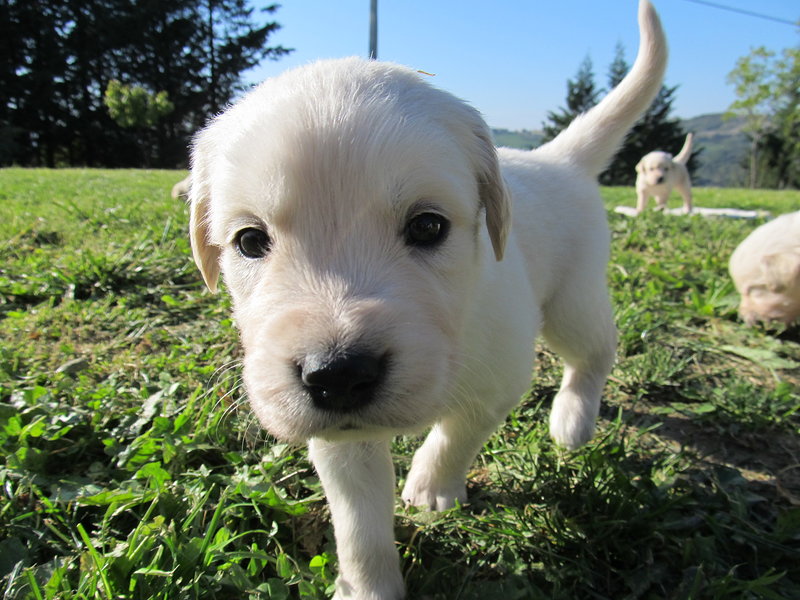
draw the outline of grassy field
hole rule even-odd
[[[244,599],[324,598],[331,592],[336,561],[325,501],[304,449],[277,444],[260,434],[246,408],[238,367],[240,356],[226,294],[208,295],[190,258],[186,206],[169,198],[169,188],[184,174],[164,171],[6,170],[0,170],[0,584],[3,599]],[[671,217],[651,212],[636,220],[610,213],[614,244],[609,273],[620,332],[619,359],[610,379],[598,435],[586,448],[571,453],[557,449],[547,437],[546,415],[559,378],[559,362],[542,346],[530,393],[486,446],[471,474],[468,505],[439,515],[396,507],[396,533],[410,599],[800,599],[800,339],[797,328],[776,331],[747,327],[736,318],[736,297],[726,269],[731,250],[759,223],[741,220]],[[800,209],[800,193],[697,189],[696,205],[767,209],[775,214]],[[400,486],[418,439],[402,438],[394,445]],[[604,189],[607,207],[635,202],[633,189]]]

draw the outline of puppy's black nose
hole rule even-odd
[[[315,405],[319,408],[336,411],[345,412],[358,409],[372,401],[386,370],[387,358],[367,351],[356,350],[317,353],[308,355],[300,366],[299,372],[302,383]]]

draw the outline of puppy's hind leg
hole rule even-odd
[[[686,184],[684,184],[675,187],[683,198],[683,209],[685,214],[689,214],[692,212],[693,206],[692,194],[690,185]]]
[[[550,308],[547,312],[543,334],[550,347],[564,359],[564,372],[560,389],[554,399],[550,417],[550,435],[560,444],[572,450],[584,444],[593,436],[604,384],[614,362],[616,343],[616,329],[605,283],[600,282],[588,289],[584,280],[572,290],[565,290],[550,302]]]

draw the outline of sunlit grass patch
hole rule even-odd
[[[0,511],[0,581],[5,599],[323,598],[330,595],[336,570],[335,547],[322,491],[304,449],[275,443],[260,431],[247,407],[240,372],[241,355],[226,293],[208,295],[190,257],[186,205],[169,197],[169,189],[185,175],[174,171],[0,170]],[[411,599],[794,598],[800,588],[800,399],[800,346],[797,329],[748,328],[736,318],[737,297],[726,271],[731,250],[762,221],[667,216],[649,211],[636,220],[612,213],[613,206],[633,203],[633,189],[603,189],[614,244],[608,272],[620,335],[617,363],[610,378],[596,438],[584,449],[568,453],[554,446],[547,434],[547,414],[561,374],[558,359],[540,343],[530,392],[488,443],[471,472],[467,505],[437,515],[396,506],[397,542]],[[786,212],[800,207],[800,193],[697,189],[696,204]],[[401,485],[418,440],[400,437],[393,446]]]

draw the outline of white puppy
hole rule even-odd
[[[336,599],[393,600],[404,596],[404,586],[393,539],[394,473],[389,450],[392,436],[432,427],[407,476],[402,498],[408,503],[442,510],[466,500],[465,476],[480,447],[529,387],[534,340],[540,331],[566,362],[562,386],[555,398],[550,420],[552,437],[572,449],[592,437],[603,385],[614,359],[616,334],[606,285],[609,233],[596,179],[660,86],[666,62],[666,45],[658,18],[649,2],[642,0],[639,11],[641,47],[629,76],[598,105],[549,144],[531,152],[495,148],[479,113],[453,96],[429,85],[415,72],[397,65],[352,59],[314,63],[265,82],[213,122],[197,136],[192,156],[191,237],[195,259],[210,289],[216,289],[221,271],[233,298],[234,314],[244,348],[244,378],[251,406],[265,428],[284,440],[306,441],[329,501],[337,544],[339,569]]]
[[[789,324],[800,318],[800,211],[782,215],[755,229],[735,250],[730,258],[729,270],[741,297],[739,312],[743,320],[751,325],[758,321],[774,321]]]
[[[636,166],[637,177],[636,181],[637,203],[636,212],[640,213],[645,210],[649,197],[655,197],[658,211],[666,208],[668,200],[673,188],[677,190],[683,199],[684,212],[688,214],[692,209],[692,196],[690,176],[686,165],[691,155],[693,134],[689,133],[679,154],[673,158],[671,154],[661,151],[653,151],[644,156]]]

